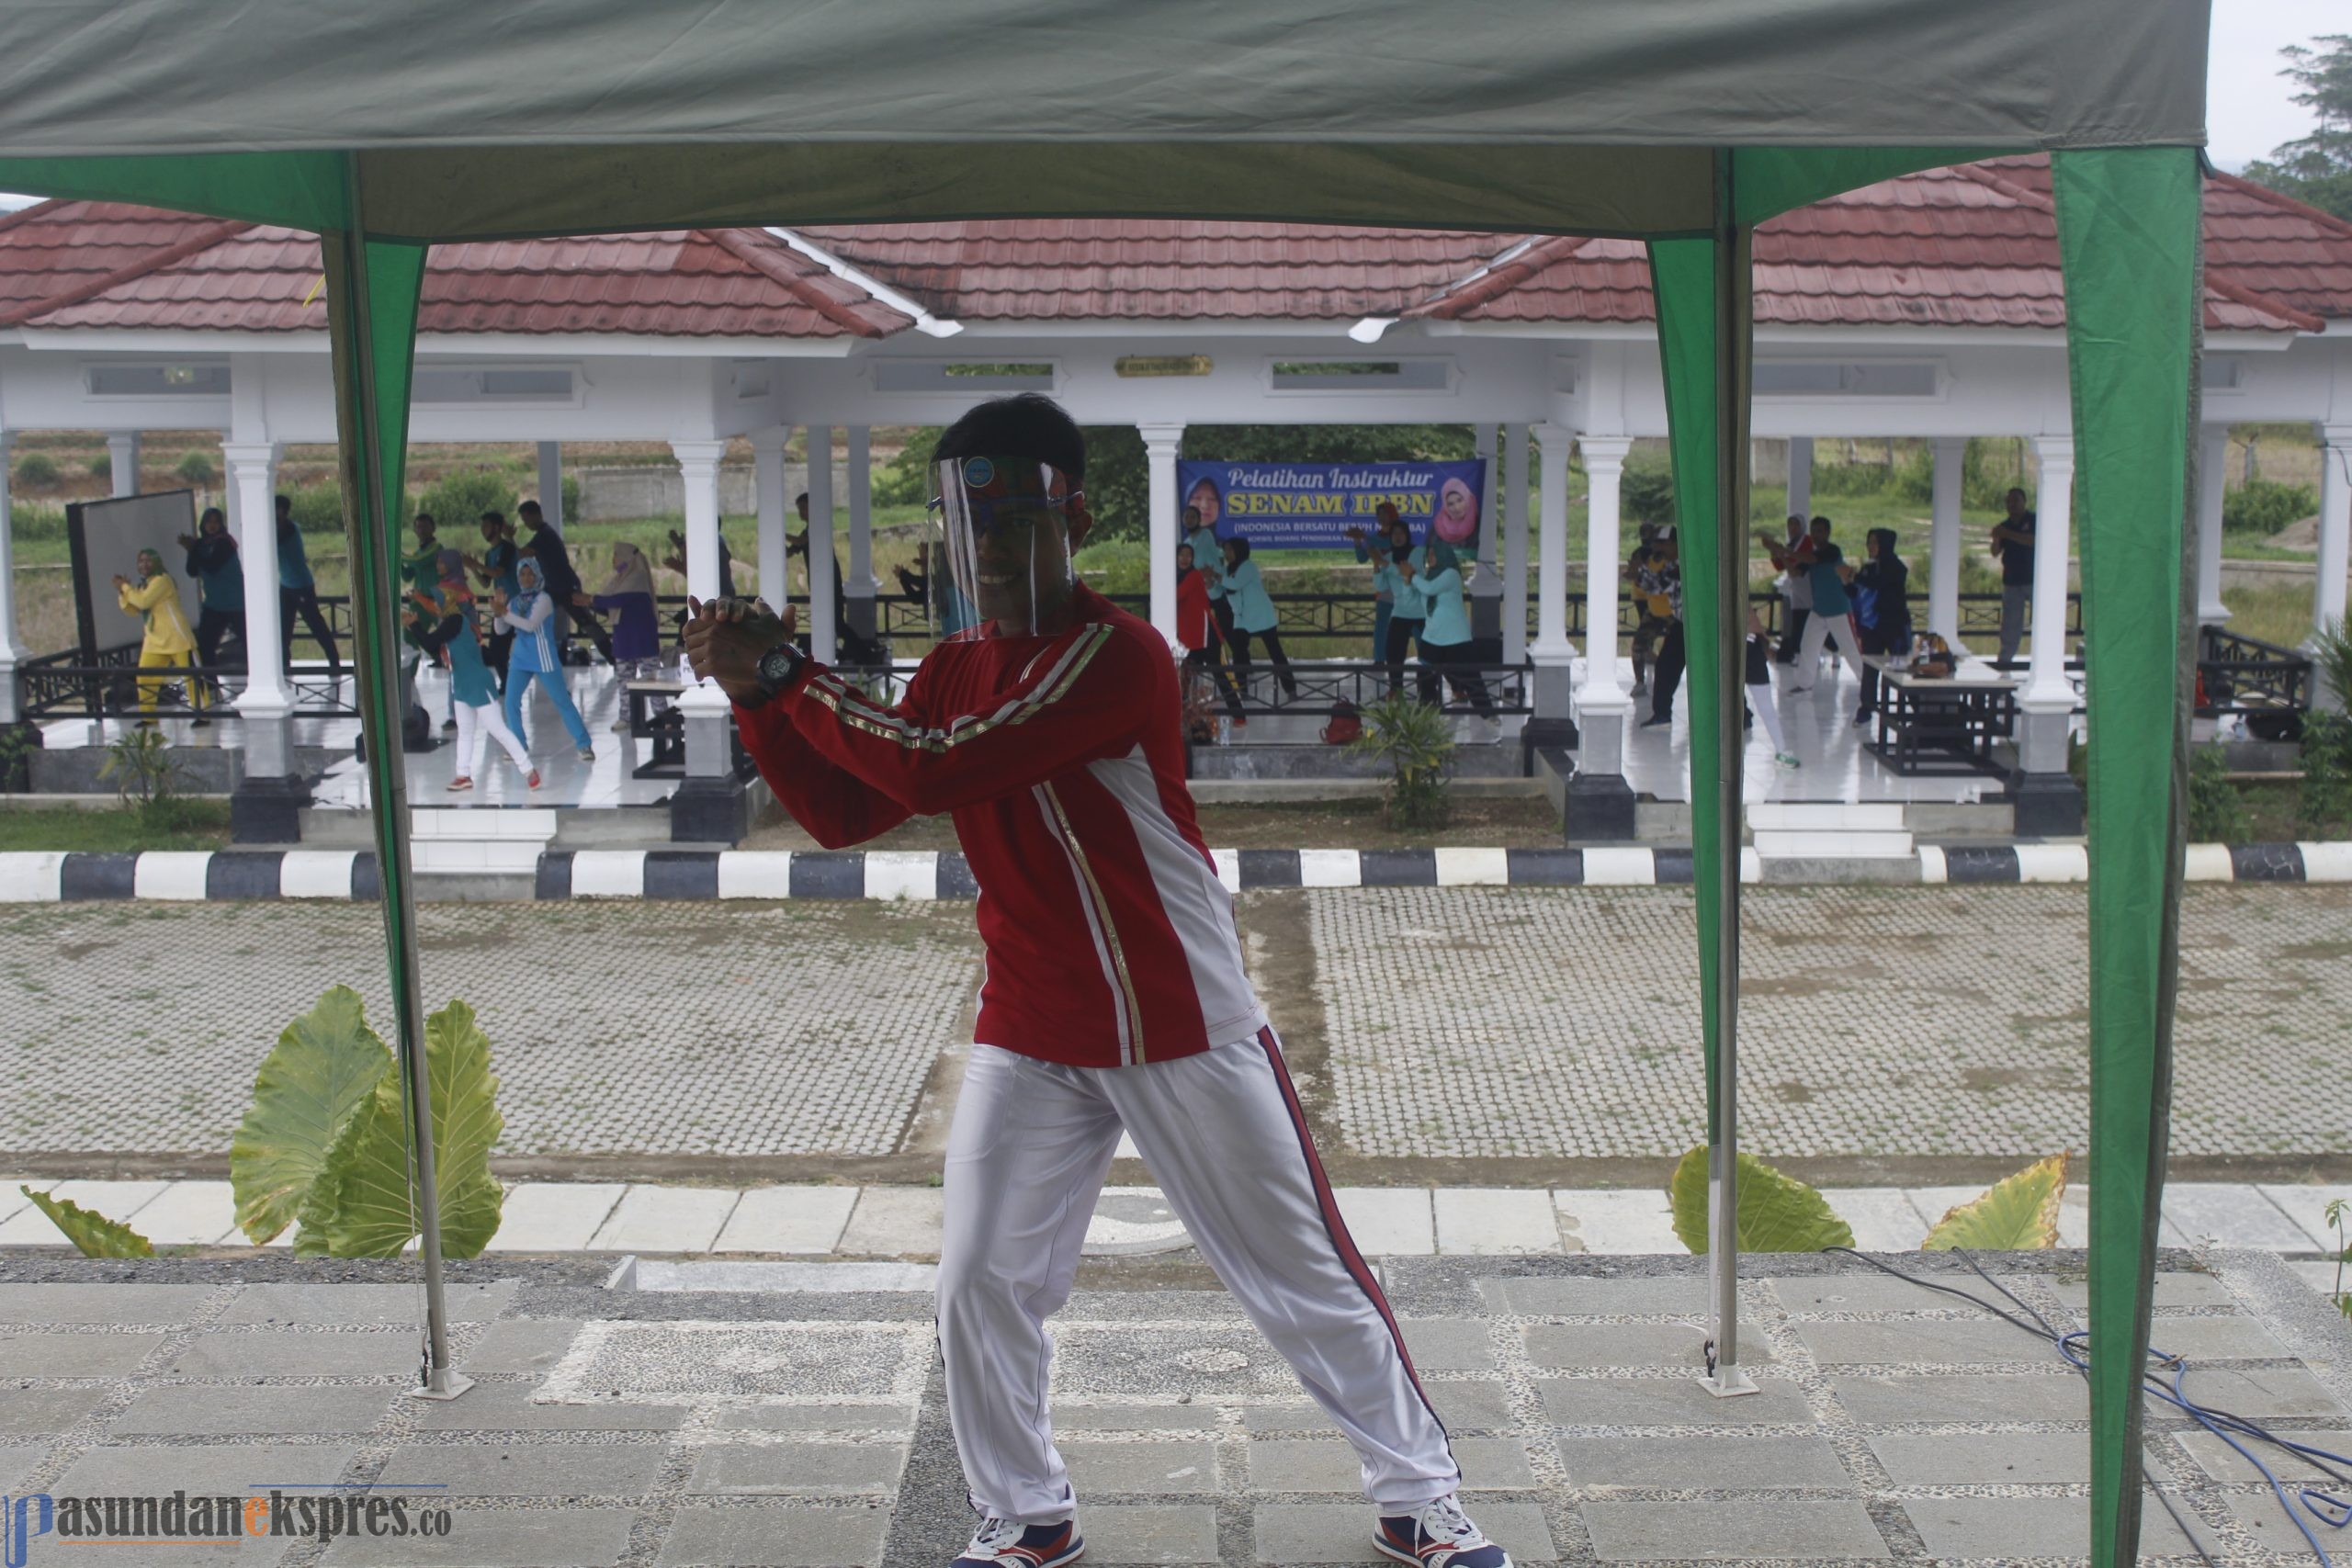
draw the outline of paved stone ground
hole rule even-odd
[[[1655,889],[1398,889],[1306,893],[1336,1122],[1349,1148],[1396,1155],[1646,1156],[1679,1151],[1704,1139],[1692,906],[1687,895]],[[2084,1145],[2087,1120],[2086,891],[2074,886],[1944,889],[1756,887],[1743,891],[1742,1103],[1744,1145],[1765,1156],[2016,1156]],[[2352,889],[2191,888],[2185,897],[2172,1144],[2176,1156],[2328,1155],[2345,1148],[2344,1085],[2352,1069]]]
[[[967,1040],[978,949],[967,906],[865,904],[425,905],[419,909],[426,1007],[458,997],[475,1004],[494,1052],[508,1154],[886,1155],[897,1148],[940,1054]],[[250,1096],[254,1072],[282,1027],[335,982],[356,987],[379,1032],[392,1027],[379,917],[374,908],[261,904],[89,906],[0,913],[0,1032],[7,1061],[0,1148],[20,1151],[224,1151]]]
[[[373,1487],[451,1512],[447,1539],[172,1547],[174,1564],[842,1565],[938,1568],[970,1526],[932,1354],[929,1296],[915,1291],[662,1292],[597,1289],[602,1263],[496,1261],[457,1266],[455,1347],[476,1386],[450,1404],[403,1397],[416,1362],[416,1290],[393,1267],[267,1258],[126,1264],[0,1257],[0,1486],[20,1495]],[[2087,1552],[2087,1438],[2084,1387],[2030,1337],[1959,1303],[1838,1258],[1754,1258],[1743,1298],[1757,1396],[1716,1401],[1695,1383],[1703,1274],[1699,1260],[1426,1259],[1385,1265],[1390,1295],[1464,1468],[1468,1506],[1522,1563],[2067,1562]],[[1079,1488],[1091,1563],[1373,1563],[1352,1455],[1226,1298],[1143,1269],[1097,1269],[1060,1316],[1054,1416]],[[2263,1254],[2167,1255],[2157,1293],[2156,1343],[2194,1358],[2189,1388],[2214,1404],[2352,1450],[2352,1329]],[[2203,1433],[2159,1415],[2150,1418],[2149,1461],[2200,1546],[2231,1565],[2312,1561],[2264,1484]],[[2005,1281],[2054,1322],[2072,1327],[2084,1303],[2078,1253],[2004,1259]],[[2190,1543],[2152,1496],[2143,1550],[2154,1560],[2193,1561]],[[86,1551],[36,1540],[29,1565],[78,1562]],[[1974,1285],[1951,1258],[1903,1262]]]
[[[795,1180],[834,1173],[825,1161],[901,1159],[865,1179],[917,1180],[938,1130],[925,1085],[949,1084],[979,973],[968,905],[806,903],[430,906],[422,910],[427,1003],[460,995],[480,1008],[502,1080],[505,1156],[545,1176],[675,1177],[723,1161],[768,1161],[733,1174]],[[1328,1156],[1345,1180],[1437,1179],[1451,1185],[1599,1185],[1632,1178],[1605,1165],[1676,1155],[1702,1136],[1694,942],[1688,890],[1451,888],[1256,892],[1240,901],[1250,948]],[[2083,1147],[2086,1124],[2085,891],[2079,886],[1749,888],[1745,895],[1744,1118],[1747,1146],[1770,1158],[1872,1164],[1865,1174],[1816,1167],[1822,1180],[1977,1180],[2055,1149]],[[387,1021],[377,911],[361,906],[95,904],[0,910],[0,1151],[41,1156],[57,1175],[66,1156],[193,1156],[218,1164],[274,1033],[332,981],[355,981]],[[2352,1075],[2352,887],[2230,886],[2187,891],[2174,1145],[2177,1159],[2264,1160],[2289,1179],[2348,1169],[2341,1087]]]

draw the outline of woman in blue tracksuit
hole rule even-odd
[[[1493,718],[1492,705],[1482,677],[1464,666],[1473,665],[1471,628],[1464,601],[1464,580],[1453,547],[1432,539],[1424,549],[1423,569],[1414,580],[1427,606],[1426,623],[1421,633],[1422,670],[1417,681],[1421,702],[1437,703],[1441,675],[1460,693],[1465,694],[1481,718]]]
[[[1252,637],[1261,639],[1286,698],[1296,698],[1297,687],[1280,639],[1277,612],[1263,586],[1259,570],[1251,559],[1250,540],[1238,535],[1222,542],[1227,564],[1223,593],[1231,609],[1233,620],[1232,646],[1238,683],[1246,691],[1249,682]]]
[[[510,602],[503,592],[493,594],[494,624],[515,634],[509,657],[503,712],[508,728],[520,736],[524,731],[522,705],[525,694],[535,677],[551,701],[582,761],[594,761],[595,756],[588,732],[569,691],[553,629],[556,604],[545,587],[537,556],[525,552],[515,565],[520,592]]]

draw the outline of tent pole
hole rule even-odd
[[[1719,911],[1713,934],[1718,1038],[1709,1156],[1710,1274],[1713,1366],[1705,1385],[1720,1397],[1758,1392],[1738,1357],[1737,1095],[1737,1018],[1747,571],[1746,535],[1748,512],[1748,231],[1736,222],[1732,152],[1724,148],[1716,152],[1713,268],[1714,439],[1714,582],[1698,586],[1716,598],[1715,637],[1695,655],[1714,661],[1716,700],[1712,716],[1691,709],[1693,722],[1711,716],[1716,729],[1714,777],[1692,780],[1693,790],[1713,789],[1719,825],[1717,852],[1699,874],[1712,874]]]
[[[425,1344],[419,1397],[453,1399],[471,1383],[451,1367],[441,1244],[431,1094],[418,960],[403,747],[399,619],[390,499],[401,493],[414,325],[424,256],[424,246],[371,244],[366,240],[356,157],[346,157],[347,228],[321,232],[336,397],[338,451],[346,506],[356,686],[366,741],[379,888],[412,1154],[426,1308]],[[404,341],[396,358],[388,364],[377,352],[380,311]],[[382,407],[388,390],[395,405],[389,422]],[[383,286],[371,294],[371,272]]]

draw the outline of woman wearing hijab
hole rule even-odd
[[[1420,635],[1423,668],[1418,682],[1422,702],[1437,702],[1441,672],[1457,692],[1467,696],[1480,718],[1492,719],[1494,710],[1482,677],[1465,667],[1473,664],[1471,628],[1464,601],[1464,583],[1455,551],[1442,540],[1431,540],[1425,547],[1422,569],[1413,579],[1426,605],[1426,621]]]
[[[457,773],[446,788],[455,793],[472,789],[484,761],[488,740],[496,739],[533,790],[541,786],[541,777],[518,738],[500,712],[497,686],[485,661],[464,585],[446,579],[431,590],[416,590],[402,613],[412,638],[430,657],[444,662],[449,670],[452,714],[457,727],[456,757]]]
[[[118,573],[113,579],[121,610],[141,616],[143,626],[139,668],[189,666],[197,646],[181,602],[177,583],[167,573],[159,552],[142,548],[136,558],[141,576],[137,583]],[[138,678],[140,726],[153,728],[156,722],[153,716],[164,677],[144,675]],[[201,726],[209,723],[201,711],[207,706],[208,694],[203,683],[192,678],[188,683],[189,700],[199,711],[195,724]]]
[[[1350,528],[1346,535],[1353,546],[1355,557],[1360,563],[1368,562],[1374,569],[1374,660],[1385,660],[1395,604],[1395,573],[1383,573],[1389,565],[1390,531],[1402,518],[1394,502],[1381,502],[1375,509],[1375,527],[1369,533],[1361,528]]]
[[[1850,615],[1858,648],[1863,655],[1888,656],[1907,653],[1912,639],[1912,623],[1907,599],[1907,565],[1897,556],[1897,536],[1892,528],[1874,528],[1866,534],[1866,562],[1844,573],[1849,585]],[[1853,724],[1865,725],[1875,707],[1879,679],[1878,668],[1865,660],[1860,676],[1860,696]]]
[[[520,592],[512,599],[494,592],[492,604],[495,623],[516,634],[510,653],[503,711],[507,728],[517,735],[523,734],[522,703],[526,693],[535,677],[552,702],[582,762],[594,762],[595,756],[589,734],[569,691],[553,629],[556,604],[545,587],[537,556],[526,552],[515,564]]]
[[[241,651],[244,648],[245,626],[243,569],[236,542],[228,535],[223,510],[216,507],[203,511],[196,536],[180,536],[178,541],[186,553],[187,574],[199,585],[200,613],[193,634],[199,664],[209,668],[218,665],[220,647],[232,634]],[[217,681],[208,678],[207,684],[217,690]]]
[[[1233,623],[1232,640],[1237,683],[1246,690],[1249,682],[1252,637],[1261,638],[1285,696],[1295,699],[1298,691],[1277,630],[1279,615],[1263,586],[1259,569],[1250,558],[1251,546],[1247,538],[1238,535],[1222,541],[1227,563],[1224,580],[1225,595],[1231,607]]]
[[[594,594],[575,594],[574,605],[613,613],[616,618],[612,629],[613,660],[616,664],[656,658],[659,654],[660,640],[651,564],[635,545],[624,541],[614,544],[611,559],[612,575]]]
[[[1477,527],[1477,501],[1466,482],[1458,477],[1448,477],[1441,486],[1439,507],[1431,521],[1431,532],[1437,539],[1454,547],[1464,546],[1474,540]]]
[[[1422,637],[1426,623],[1426,603],[1415,579],[1410,525],[1398,515],[1386,522],[1385,532],[1385,553],[1375,556],[1374,584],[1387,591],[1391,602],[1383,654],[1388,671],[1388,695],[1402,694],[1404,664],[1417,639]]]

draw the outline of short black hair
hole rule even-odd
[[[493,524],[503,528],[506,523],[503,513],[495,510],[486,510],[481,513],[478,521]]]
[[[1041,393],[1028,392],[986,401],[974,407],[944,432],[933,447],[932,461],[981,456],[1023,457],[1049,465],[1073,479],[1083,479],[1086,446],[1080,427],[1062,407]]]
[[[519,502],[517,509],[518,514],[527,517],[542,516],[540,502],[536,500],[525,500]]]
[[[275,496],[275,506],[279,510],[291,510],[292,501],[290,494],[279,493]]]
[[[1825,515],[1815,515],[1811,520],[1808,529],[1818,529],[1826,534],[1834,531],[1834,525],[1830,518]]]
[[[413,521],[435,525],[437,528],[437,522],[432,513],[421,510],[414,514]]]

